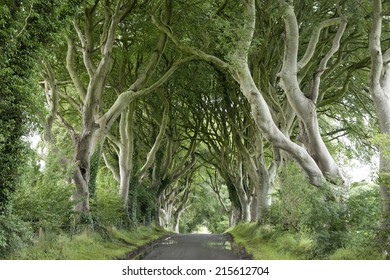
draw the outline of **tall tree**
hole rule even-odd
[[[202,40],[206,46],[197,47],[189,45],[177,37],[173,25],[169,28],[156,17],[153,18],[157,26],[166,33],[175,45],[183,52],[192,54],[214,65],[223,71],[228,72],[240,86],[241,91],[248,101],[251,107],[251,112],[257,128],[274,147],[285,151],[295,159],[306,173],[313,185],[322,186],[327,178],[332,181],[339,181],[344,184],[344,179],[338,167],[320,138],[317,119],[315,115],[316,107],[314,103],[299,90],[296,75],[298,71],[298,42],[299,36],[292,2],[281,1],[281,5],[284,9],[286,23],[285,27],[287,36],[284,66],[281,76],[285,91],[288,96],[290,105],[309,131],[306,135],[309,139],[303,147],[294,142],[280,130],[271,113],[270,108],[265,98],[266,91],[257,86],[250,70],[249,54],[253,42],[256,25],[256,0],[242,1],[234,7],[236,21],[232,23],[234,30],[225,33],[231,36],[227,38],[232,42],[223,57],[204,51],[210,43],[210,38]],[[340,19],[336,21],[340,26],[339,31],[334,40],[334,45],[318,67],[323,67],[338,48],[337,43],[343,33],[345,21]],[[218,12],[212,12],[207,19],[213,28],[212,23],[218,20]],[[313,90],[317,91],[317,84],[322,76],[318,73]],[[319,146],[313,147],[307,145],[316,142]],[[327,26],[323,23],[316,23],[320,26]],[[308,49],[309,61],[311,56]],[[212,6],[207,8],[212,11]],[[240,10],[242,16],[239,16]]]
[[[383,19],[382,10],[382,0],[372,0],[372,25],[369,40],[369,49],[371,57],[370,90],[372,98],[374,102],[379,123],[380,131],[387,138],[385,142],[380,145],[380,157],[379,176],[380,192],[382,200],[382,218],[380,226],[382,231],[381,236],[381,241],[386,255],[388,258],[389,244],[390,222],[390,159],[388,153],[390,149],[390,89],[390,48],[384,49],[381,42],[382,38],[382,23]]]
[[[113,69],[118,66],[117,61],[116,51],[121,49],[124,43],[121,39],[128,40],[127,44],[134,44],[133,39],[140,40],[142,38],[127,36],[128,31],[138,35],[137,30],[133,31],[133,26],[136,28],[140,22],[144,23],[148,12],[154,9],[148,2],[142,4],[135,1],[120,1],[96,1],[86,6],[83,14],[77,15],[73,22],[73,27],[67,40],[66,70],[67,75],[60,71],[61,75],[57,74],[55,80],[62,76],[71,78],[72,85],[67,86],[76,94],[74,98],[75,111],[80,117],[79,124],[74,124],[66,120],[59,111],[58,115],[64,126],[68,128],[74,143],[74,161],[76,165],[73,179],[77,188],[72,198],[78,202],[75,207],[76,212],[89,212],[89,189],[94,183],[97,172],[91,172],[91,158],[99,159],[102,145],[111,127],[127,108],[130,103],[136,98],[151,92],[163,83],[177,68],[186,58],[177,61],[159,77],[154,77],[155,70],[164,52],[167,41],[167,35],[150,32],[157,37],[151,36],[154,51],[144,56],[148,59],[147,63],[138,65],[144,61],[132,61],[128,69],[135,65],[134,72],[129,73],[130,78],[123,84],[120,74],[117,80],[111,79],[115,73],[120,73],[123,68]],[[115,81],[124,88],[119,87],[119,93],[113,101],[109,102],[112,95],[111,88],[117,88]],[[164,22],[169,23],[170,17],[170,6],[161,16]],[[138,22],[128,22],[133,14]],[[58,84],[50,84],[52,92]],[[99,160],[94,160],[95,165]],[[63,97],[68,97],[64,93]]]

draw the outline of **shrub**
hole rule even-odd
[[[92,210],[94,215],[100,223],[106,226],[110,226],[115,225],[117,226],[122,224],[124,217],[125,212],[123,203],[120,198],[117,191],[110,188],[104,189],[103,188],[98,191],[96,198],[90,203],[95,205]]]
[[[44,168],[42,171],[36,159],[31,158],[25,168],[23,176],[21,179],[21,184],[11,198],[12,211],[24,221],[30,223],[35,233],[42,231],[50,231],[59,232],[60,230],[69,228],[73,205],[70,198],[75,186],[70,184],[69,179],[72,175],[73,168],[65,163],[63,159],[55,153],[49,153]]]
[[[340,248],[335,251],[329,258],[332,260],[379,260],[383,259],[383,257],[382,253],[375,248],[371,247],[347,247],[345,248]]]
[[[373,230],[359,230],[350,232],[348,236],[348,240],[341,249],[340,248],[330,255],[329,259],[350,260],[370,260],[383,259],[381,249],[378,245],[377,238],[377,232]]]
[[[349,215],[348,219],[350,227],[356,230],[361,230],[374,229],[381,216],[381,206],[379,190],[379,186],[373,184],[369,184],[362,182],[364,183],[356,183],[352,184],[350,192],[350,197],[348,202],[349,210]]]
[[[9,214],[0,215],[0,258],[2,259],[11,252],[19,250],[31,243],[33,234],[31,228],[29,224],[21,220],[18,216]]]
[[[96,194],[94,198],[90,201],[92,206],[91,210],[94,217],[100,224],[107,226],[121,226],[125,217],[125,212],[124,205],[119,196],[119,186],[118,182],[113,179],[111,174],[108,173],[104,168],[100,168],[100,169],[97,175]]]
[[[58,231],[62,228],[68,229],[72,213],[72,203],[70,199],[73,187],[62,180],[58,181],[54,184],[48,184],[43,180],[39,180],[36,186],[24,187],[16,192],[12,200],[14,213],[23,218],[24,221],[31,223],[34,232],[38,232],[39,230],[50,231]]]
[[[278,234],[274,241],[279,251],[287,253],[291,252],[300,257],[304,258],[308,258],[312,255],[314,248],[313,240],[309,236],[308,234],[304,233],[297,233],[286,232]]]
[[[317,257],[322,257],[338,248],[342,246],[346,238],[346,221],[347,215],[346,208],[340,193],[330,186],[325,186],[320,188],[316,188],[310,185],[295,163],[289,162],[281,170],[279,183],[279,187],[275,196],[274,204],[271,208],[271,222],[281,231],[307,232],[313,241],[313,248],[314,252]]]

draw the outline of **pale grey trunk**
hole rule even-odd
[[[255,188],[251,203],[251,222],[255,222],[259,219],[260,215],[260,204],[261,196],[259,191],[260,189],[260,187],[255,187]]]
[[[240,219],[240,209],[237,208],[233,206],[232,205],[232,209],[229,216],[229,227],[232,227],[237,225]]]
[[[251,202],[246,199],[244,200],[240,200],[242,209],[242,221],[247,222],[251,221]]]
[[[309,178],[311,183],[316,186],[321,186],[324,182],[324,178],[322,172],[316,163],[306,150],[289,139],[280,131],[273,120],[267,104],[262,95],[256,86],[251,76],[250,70],[247,65],[243,65],[239,70],[237,77],[237,80],[241,86],[241,90],[247,98],[251,108],[252,115],[256,124],[267,140],[277,148],[285,151],[293,157],[303,169]]]
[[[251,194],[249,194],[245,191],[244,182],[243,166],[241,161],[238,167],[237,178],[235,186],[236,188],[241,207],[241,220],[245,222],[247,222],[251,220]]]
[[[273,184],[271,184],[268,179],[267,182],[264,182],[263,185],[259,199],[259,214],[256,220],[258,222],[264,223],[266,220],[268,213],[269,215],[269,211],[271,204],[271,197],[273,189]]]
[[[171,222],[173,206],[167,199],[163,193],[159,198],[159,225],[169,230],[171,230],[172,229]]]
[[[334,38],[332,47],[321,61],[317,71],[313,79],[313,85],[311,91],[307,96],[302,92],[299,84],[298,75],[299,69],[309,62],[312,55],[312,51],[308,51],[303,59],[298,64],[299,37],[299,28],[292,3],[281,1],[285,11],[284,19],[286,31],[286,39],[285,54],[282,71],[280,73],[282,87],[287,96],[289,102],[300,120],[303,124],[305,137],[307,140],[304,144],[309,153],[325,177],[337,184],[347,185],[347,182],[324,142],[320,133],[316,108],[316,103],[319,97],[319,87],[321,75],[325,70],[330,59],[339,48],[341,38],[345,30],[347,24],[345,19],[338,20],[333,23],[333,21],[327,21],[327,23],[320,23],[317,27],[318,33],[322,25],[332,24],[340,22],[338,31]],[[315,48],[314,44],[311,48]]]
[[[173,216],[174,220],[173,228],[176,233],[179,233],[180,231],[179,226],[180,228],[180,218],[182,214],[185,211],[183,210],[181,211],[176,211],[174,217]]]
[[[387,153],[390,149],[388,142],[390,138],[390,48],[382,55],[381,37],[382,31],[382,0],[373,0],[372,28],[370,33],[369,42],[369,48],[371,56],[370,90],[374,101],[379,122],[380,132],[387,136],[386,143],[380,144],[380,164],[379,168],[380,184],[380,191],[382,202],[381,236],[381,243],[385,257],[389,259],[389,245],[390,219],[390,159]]]
[[[120,124],[120,133],[119,158],[120,187],[120,196],[125,205],[127,205],[129,192],[129,187],[131,175],[132,167],[133,167],[132,163],[134,146],[134,137],[132,129],[133,125],[134,104],[131,104],[125,111],[121,113]]]
[[[261,178],[259,186],[255,190],[255,195],[252,202],[252,215],[251,220],[254,222],[258,222],[262,223],[266,220],[272,201],[272,194],[274,186],[274,179],[276,175],[276,167],[274,170],[271,166],[270,170],[266,170],[264,166],[260,172],[260,178]]]
[[[169,219],[167,218],[167,214],[165,210],[166,209],[160,208],[159,209],[159,214],[158,218],[159,226],[166,228],[167,228],[169,223]]]
[[[83,128],[82,132],[79,139],[76,143],[75,153],[74,158],[76,165],[74,172],[74,181],[76,188],[72,196],[72,200],[76,202],[73,209],[77,212],[81,212],[85,213],[89,212],[90,207],[89,202],[89,187],[91,171],[91,166],[90,162],[92,154],[96,149],[100,133],[97,131],[96,127],[92,126],[92,128]]]
[[[120,196],[125,205],[127,205],[129,191],[129,187],[130,175],[131,167],[126,164],[122,163],[120,163]]]

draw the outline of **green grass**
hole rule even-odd
[[[234,242],[245,247],[248,253],[252,255],[255,260],[291,260],[308,259],[312,249],[312,241],[307,236],[294,234],[286,232],[281,233],[276,231],[271,226],[261,226],[256,223],[242,223],[233,228],[228,231],[234,237]]]
[[[87,230],[71,238],[69,235],[63,234],[53,236],[47,235],[43,238],[37,239],[33,245],[25,248],[20,251],[9,256],[10,259],[45,260],[103,260],[120,258],[127,253],[132,251],[145,244],[167,234],[165,231],[157,227],[144,227],[142,226],[132,230],[119,230],[115,228],[108,229],[108,236],[104,238],[96,232]]]
[[[269,226],[261,226],[256,223],[242,223],[227,231],[234,237],[234,242],[245,247],[246,251],[252,255],[254,259],[261,260],[286,260],[317,259],[314,254],[315,250],[313,241],[307,233],[296,233],[277,230]],[[342,248],[336,250],[328,255],[322,257],[323,259],[332,260],[380,260],[384,258],[380,249],[372,238],[359,235],[356,233],[350,233],[349,242]]]
[[[351,247],[347,248],[341,248],[337,250],[332,254],[329,257],[330,260],[381,260],[385,259],[381,252],[377,249],[372,247]]]

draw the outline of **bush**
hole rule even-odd
[[[22,183],[13,195],[10,202],[12,206],[12,211],[24,221],[30,223],[35,233],[42,231],[51,231],[58,232],[62,229],[68,229],[70,224],[73,203],[70,198],[75,186],[67,182],[67,178],[70,178],[73,168],[61,162],[61,158],[54,153],[54,155],[49,155],[45,167],[41,172],[39,164],[32,159],[25,168],[23,176],[21,180]]]
[[[337,260],[372,260],[383,259],[381,249],[378,245],[377,238],[377,232],[373,230],[359,230],[348,233],[348,240],[343,247],[335,251],[329,258]]]
[[[94,198],[90,200],[91,206],[91,210],[94,217],[100,224],[107,226],[122,226],[125,218],[125,212],[124,205],[119,196],[119,186],[118,182],[113,179],[111,174],[108,173],[104,168],[100,168],[100,169],[97,175],[96,194]]]
[[[118,194],[118,192],[110,188],[104,189],[99,189],[99,190],[95,199],[90,202],[95,205],[92,210],[94,215],[100,223],[106,226],[118,226],[122,225],[125,216],[125,212],[123,203]]]
[[[292,260],[297,259],[309,259],[312,257],[314,248],[314,243],[307,233],[285,232],[268,225],[260,225],[256,223],[240,223],[228,232],[233,235],[235,242],[241,245],[244,245],[249,253],[253,255],[254,259],[266,259],[283,260],[288,259]]]
[[[0,259],[6,258],[4,257],[11,252],[18,251],[32,242],[32,236],[33,236],[31,228],[29,224],[21,220],[18,216],[14,215],[7,214],[5,215],[0,215]]]
[[[68,229],[72,213],[72,203],[70,199],[72,191],[72,186],[61,180],[56,182],[56,184],[46,184],[44,180],[39,180],[38,185],[23,188],[17,191],[13,197],[12,201],[14,213],[23,218],[23,220],[31,224],[35,233],[41,230],[48,231],[58,231],[61,229]]]
[[[373,184],[369,184],[362,182],[364,183],[356,183],[352,184],[350,192],[350,197],[348,202],[349,212],[349,225],[352,229],[359,230],[363,230],[372,229],[376,228],[377,224],[381,217],[381,206],[379,190],[379,186]]]
[[[381,251],[378,241],[378,225],[381,215],[381,207],[379,191],[379,187],[374,184],[369,184],[362,182],[364,183],[355,183],[351,186],[350,197],[348,202],[349,210],[348,220],[349,232],[346,242],[344,242],[343,246],[334,252],[330,257],[331,259],[352,260],[357,259],[361,260],[378,259],[383,259]]]
[[[379,260],[383,259],[383,257],[382,253],[375,248],[371,247],[359,247],[353,246],[355,247],[349,247],[337,249],[332,255],[330,255],[329,259],[334,260]]]
[[[271,209],[271,222],[277,227],[279,231],[294,231],[298,233],[305,232],[310,235],[313,242],[313,249],[316,257],[322,257],[342,246],[346,239],[346,235],[347,231],[346,226],[347,211],[342,199],[342,195],[336,190],[328,186],[317,188],[311,186],[295,163],[289,162],[281,170],[279,185],[280,185],[275,196],[274,203]]]
[[[279,251],[286,252],[292,252],[295,247],[296,247],[297,243],[297,242],[292,234],[287,233],[283,233],[285,234],[280,235],[275,238],[275,243],[277,244],[277,248]]]
[[[295,233],[285,232],[277,235],[274,241],[279,251],[287,253],[290,252],[294,253],[294,254],[303,258],[308,258],[312,255],[314,248],[313,240],[309,236],[309,235],[304,233],[300,234],[301,233]]]

